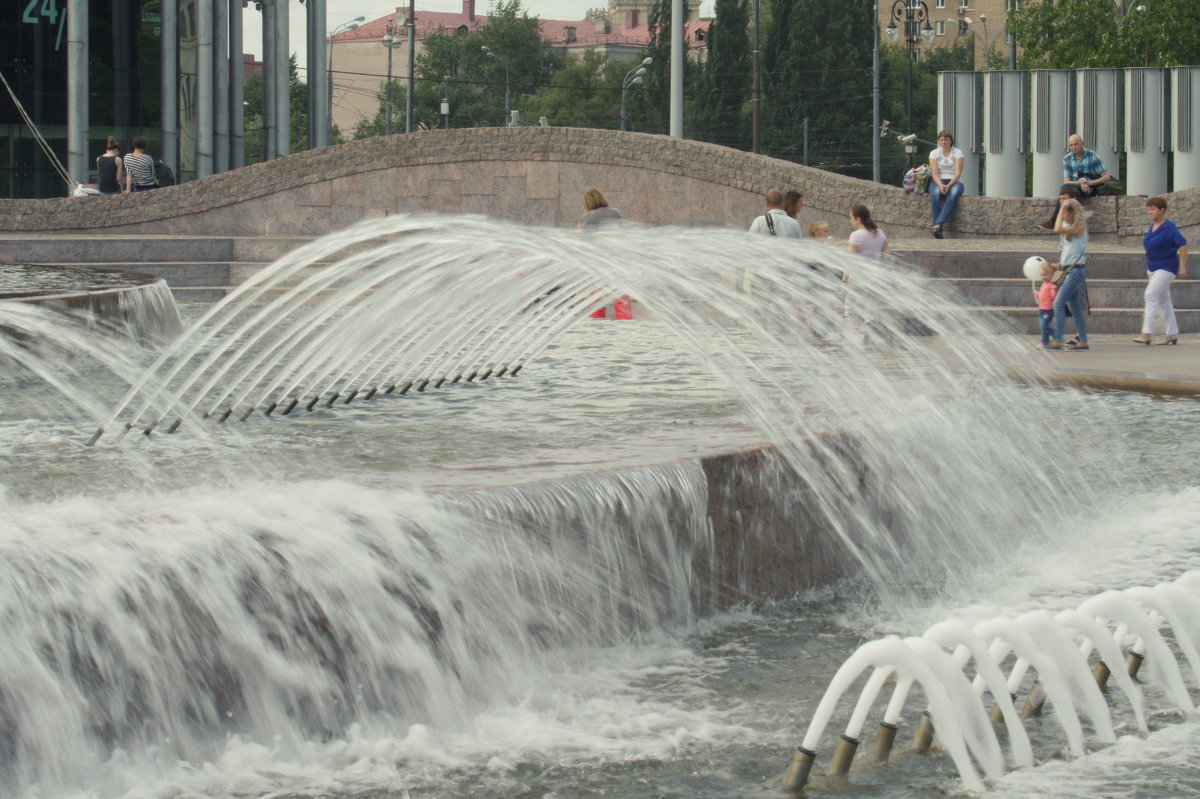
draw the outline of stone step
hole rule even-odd
[[[1033,283],[1024,279],[1010,280],[983,278],[946,278],[938,280],[953,285],[966,302],[972,305],[1023,308],[1035,307],[1033,296]],[[1126,280],[1092,279],[1090,275],[1087,284],[1090,302],[1095,307],[1122,308],[1141,308],[1147,279]],[[1200,280],[1176,280],[1171,287],[1172,299],[1177,308],[1200,308]]]
[[[1055,260],[1059,254],[1053,245],[1042,250],[1003,251],[999,250],[980,250],[965,252],[908,251],[895,253],[905,262],[919,267],[935,277],[967,278],[1023,278],[1022,267],[1026,259],[1033,255],[1040,255],[1048,260]],[[1089,280],[1116,279],[1146,279],[1144,257],[1140,251],[1109,252],[1101,251],[1088,253],[1087,268]],[[1200,253],[1189,256],[1189,273],[1200,274]]]
[[[1099,307],[1093,304],[1092,311],[1086,322],[1089,333],[1106,334],[1123,334],[1136,335],[1141,329],[1143,310],[1140,306],[1123,308]],[[1033,335],[1039,332],[1038,311],[1032,306],[1024,310],[1002,307],[981,307],[974,310],[1004,319],[1018,331]],[[1200,333],[1200,309],[1177,309],[1175,314],[1181,333]],[[1075,328],[1072,320],[1067,318],[1066,328],[1073,336]]]
[[[312,239],[295,237],[252,237],[92,236],[11,236],[0,236],[0,263],[24,264],[29,263],[118,264],[123,268],[135,268],[135,264],[185,262],[221,262],[240,261],[270,263]]]

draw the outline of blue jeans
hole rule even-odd
[[[954,209],[958,198],[962,195],[964,188],[961,181],[956,182],[944,196],[937,184],[931,180],[929,187],[929,191],[931,199],[931,211],[934,225],[944,225]]]
[[[1081,344],[1087,342],[1086,324],[1082,304],[1081,290],[1086,279],[1086,269],[1081,265],[1070,270],[1059,289],[1053,304],[1054,314],[1053,339],[1059,343],[1063,342],[1063,330],[1065,323],[1065,309],[1069,307],[1073,316]]]
[[[1053,310],[1045,310],[1039,309],[1039,321],[1041,336],[1041,344],[1048,344],[1051,331],[1053,326],[1054,314]]]

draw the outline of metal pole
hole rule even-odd
[[[441,109],[444,119],[444,128],[448,130],[449,128],[449,116],[450,112],[449,95],[449,84],[450,76],[445,74],[444,79],[444,96],[442,102]]]
[[[760,154],[761,136],[761,96],[762,92],[761,71],[761,64],[762,58],[760,40],[760,23],[761,17],[760,0],[754,0],[753,8],[754,24],[753,80],[752,85],[752,152]]]
[[[68,9],[68,147],[67,170],[72,181],[81,183],[86,181],[88,174],[87,160],[89,107],[89,82],[88,78],[89,44],[88,30],[89,26],[88,0],[71,0]],[[73,192],[76,186],[70,185],[67,193]]]
[[[214,148],[213,171],[219,173],[228,171],[230,151],[230,76],[231,68],[229,43],[230,39],[230,17],[229,10],[230,0],[213,0],[213,35],[214,45],[213,100]]]
[[[629,87],[627,85],[622,88],[621,98],[619,120],[619,128],[622,132],[626,130],[626,96]]]
[[[197,0],[195,8],[197,41],[196,94],[196,175],[198,179],[212,174],[214,142],[214,87],[213,0]]]
[[[683,84],[684,62],[684,0],[672,0],[671,27],[670,118],[670,136],[683,138]]]
[[[230,166],[235,169],[245,166],[244,141],[244,68],[242,56],[243,28],[241,0],[232,0],[229,5],[229,55],[231,76],[229,97],[230,131]]]
[[[385,88],[385,135],[391,135],[392,131],[392,70],[393,48],[392,21],[387,22],[387,32],[384,41],[384,43],[388,50],[387,57],[387,74]]]
[[[276,0],[275,25],[276,92],[275,99],[277,104],[276,119],[277,154],[281,156],[291,153],[291,119],[289,25],[289,0]]]
[[[873,116],[872,139],[872,178],[874,182],[881,182],[881,150],[880,129],[882,124],[881,111],[881,75],[880,52],[880,34],[878,17],[879,3],[875,0],[874,4],[873,31],[872,96]]]
[[[274,160],[277,156],[277,140],[275,130],[277,124],[275,94],[277,84],[274,76],[276,67],[275,51],[276,43],[274,34],[275,28],[275,5],[277,0],[263,0],[261,8],[262,22],[263,71],[262,76],[262,110],[261,137],[263,150],[261,156],[265,160]]]
[[[309,149],[322,147],[331,143],[329,115],[329,83],[321,78],[327,76],[327,56],[325,38],[327,27],[326,0],[307,0],[306,8],[307,20],[307,73],[309,77],[307,88],[308,123],[307,130]]]
[[[182,178],[179,168],[178,137],[178,9],[176,3],[164,3],[161,8],[160,22],[161,28],[160,51],[161,64],[160,69],[161,89],[160,96],[161,110],[162,140],[160,144],[160,158],[171,167],[177,177]]]
[[[410,0],[407,24],[407,86],[406,109],[406,133],[413,133],[413,117],[415,82],[415,0]]]
[[[505,61],[505,97],[504,120],[505,125],[511,125],[511,90],[510,69],[506,59]]]

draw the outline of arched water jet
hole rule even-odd
[[[955,690],[957,699],[973,709],[945,731],[945,722],[935,719],[934,697],[949,696],[926,688],[932,699],[921,720],[921,730],[936,730],[953,754],[964,742],[990,777],[999,771],[999,741],[994,729],[978,720],[984,717],[981,691],[990,686],[1008,729],[1017,767],[1034,764],[1029,739],[1006,693],[1017,691],[1029,666],[1037,667],[1040,677],[1027,701],[1034,702],[1038,684],[1045,686],[1045,695],[1054,705],[1074,756],[1083,755],[1083,736],[1074,699],[1079,698],[1086,707],[1099,741],[1109,743],[1116,741],[1108,706],[1088,665],[1089,654],[1098,650],[1131,702],[1139,730],[1147,732],[1141,693],[1122,669],[1118,645],[1128,629],[1139,635],[1134,647],[1148,646],[1153,658],[1170,661],[1153,669],[1168,697],[1184,710],[1192,708],[1185,691],[1180,703],[1177,688],[1178,664],[1156,628],[1157,619],[1171,624],[1185,658],[1190,644],[1188,622],[1175,605],[1193,606],[1200,583],[1191,572],[1170,584],[1102,593],[1056,615],[1037,610],[1013,619],[998,617],[967,628],[965,622],[951,619],[930,628],[922,639],[905,639],[904,644],[933,648],[922,652],[922,662],[934,668],[924,678],[941,680],[939,688]],[[898,640],[890,638],[864,644],[834,675],[783,781],[786,788],[802,790],[816,759],[818,741],[838,702],[855,678],[876,659],[883,663],[865,684],[834,758],[831,774],[844,775],[849,771],[860,729],[884,682],[898,669],[902,673],[881,724],[883,744],[876,746],[872,760],[885,763],[913,677],[912,664],[899,658]],[[968,684],[961,670],[974,658],[978,671],[969,696],[960,689]],[[1015,650],[1019,655],[1006,682],[998,667]],[[969,790],[978,790],[978,775],[968,762],[963,781]],[[1122,619],[1117,633],[1109,634],[1106,624],[1112,616]],[[1071,639],[1072,630],[1084,638],[1080,646]],[[953,756],[961,775],[964,760]]]

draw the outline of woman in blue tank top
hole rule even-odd
[[[1046,348],[1053,350],[1089,350],[1083,300],[1086,277],[1086,250],[1088,239],[1086,216],[1078,200],[1072,199],[1063,203],[1055,220],[1054,231],[1060,234],[1061,248],[1059,268],[1067,271],[1067,275],[1060,286],[1053,305],[1054,323],[1052,339]],[[1077,340],[1063,346],[1063,335],[1067,307],[1071,311],[1078,333]]]

